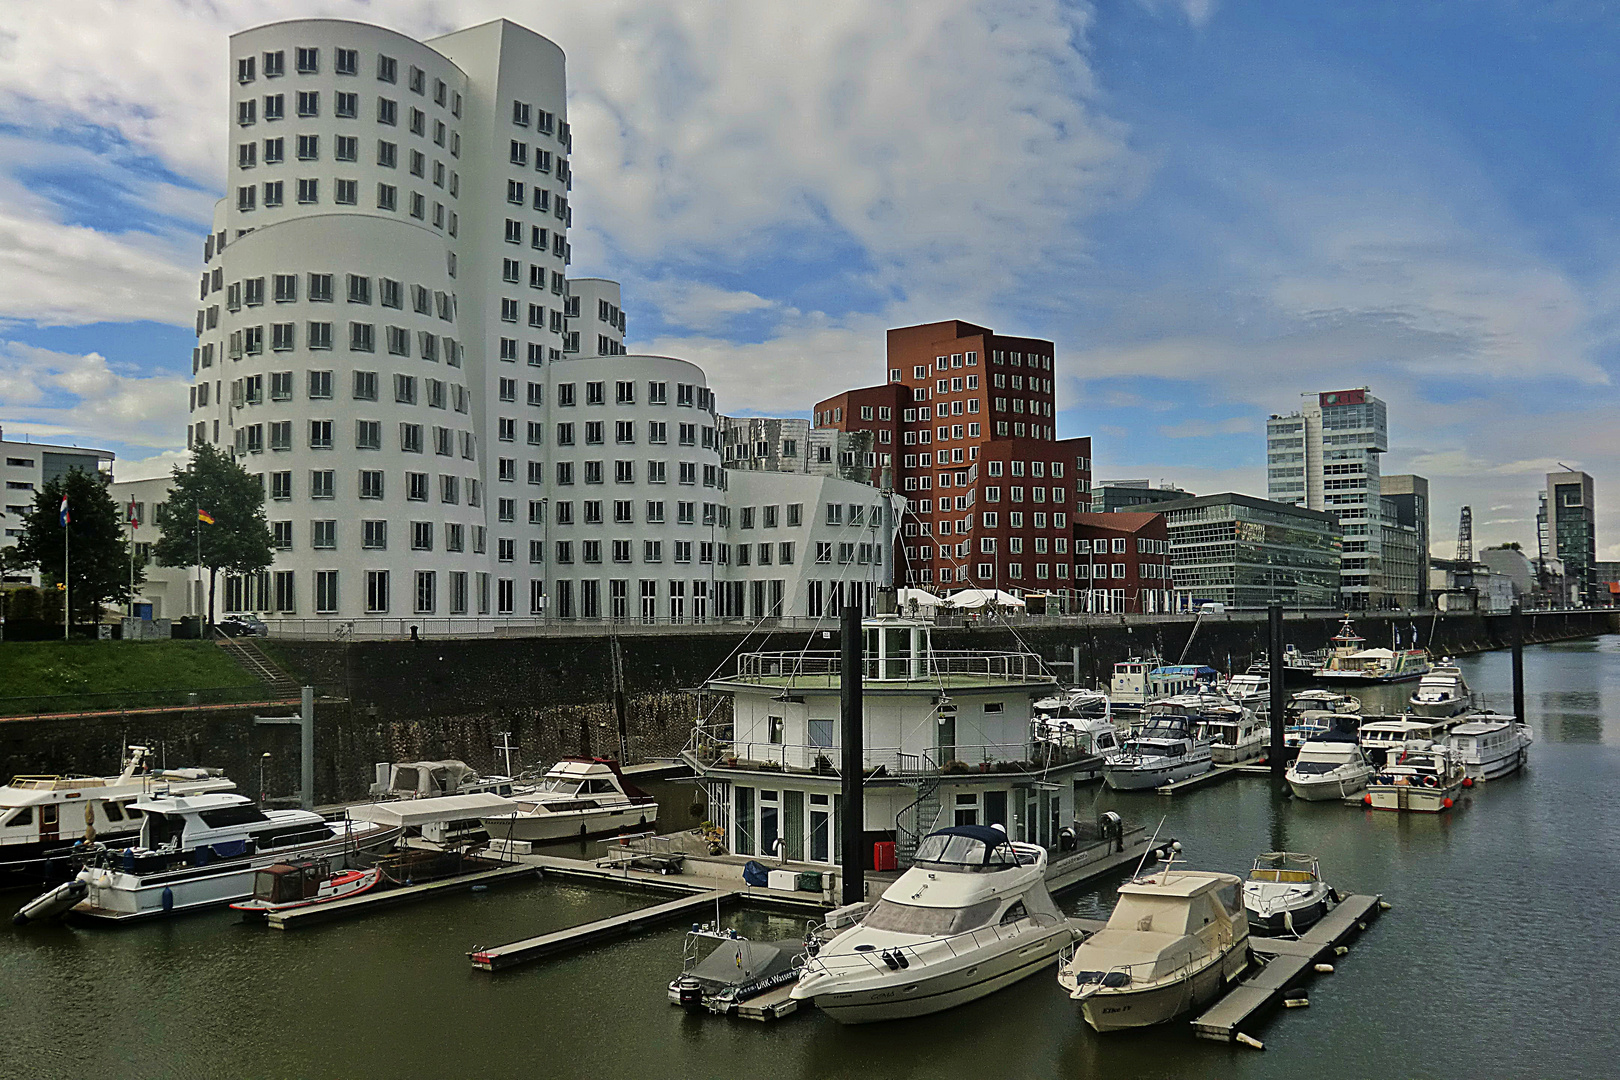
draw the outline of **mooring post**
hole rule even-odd
[[[1284,783],[1286,766],[1284,750],[1285,711],[1287,702],[1283,610],[1282,602],[1274,600],[1268,604],[1269,636],[1269,656],[1268,669],[1270,701],[1269,705],[1270,745],[1268,757],[1272,778],[1280,785]]]
[[[1524,630],[1521,608],[1519,602],[1513,602],[1510,608],[1510,632],[1512,643],[1512,677],[1513,711],[1516,720],[1521,723],[1526,722],[1524,692],[1523,657]]]
[[[842,803],[838,823],[842,844],[842,897],[844,905],[865,901],[864,803],[863,782],[864,749],[863,744],[863,644],[860,606],[847,604],[841,612],[841,664],[840,668],[842,753],[841,770]]]
[[[305,685],[301,692],[301,806],[307,810],[313,810],[315,805],[314,778],[314,747],[315,741],[314,686]]]

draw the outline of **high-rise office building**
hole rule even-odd
[[[1267,424],[1268,500],[1336,514],[1343,539],[1341,586],[1345,606],[1364,608],[1384,603],[1382,556],[1383,513],[1379,458],[1388,448],[1386,404],[1363,388],[1348,390],[1310,394],[1299,413],[1271,416]]]
[[[1599,603],[1596,571],[1595,508],[1592,476],[1582,471],[1569,470],[1546,474],[1546,526],[1551,549],[1548,553],[1563,563],[1568,603],[1591,605]]]

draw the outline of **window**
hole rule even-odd
[[[407,487],[406,500],[424,502],[429,500],[429,474],[416,472],[406,472]]]
[[[298,117],[313,118],[319,116],[319,91],[299,91],[296,96]]]
[[[374,325],[367,323],[350,323],[350,351],[361,352],[374,352]]]
[[[332,449],[332,420],[310,420],[309,425],[309,444],[312,449]]]
[[[389,596],[389,571],[385,570],[366,571],[366,609],[368,613],[384,613],[388,612]]]
[[[291,471],[277,471],[269,473],[270,481],[270,498],[274,500],[286,500],[292,497]]]
[[[364,450],[381,450],[381,421],[356,420],[356,448]]]
[[[311,528],[311,547],[317,549],[328,550],[336,548],[336,520],[315,520],[310,522]]]
[[[359,475],[359,497],[363,499],[382,499],[384,495],[384,473],[380,470],[360,470]]]
[[[310,498],[315,499],[330,499],[335,497],[335,476],[333,470],[312,470],[310,474]]]

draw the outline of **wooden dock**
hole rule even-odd
[[[499,946],[476,949],[468,953],[473,967],[488,971],[502,970],[561,952],[632,933],[686,916],[714,910],[716,906],[738,900],[739,892],[732,890],[713,890]]]
[[[1265,963],[1192,1022],[1193,1032],[1200,1038],[1226,1042],[1236,1041],[1240,1028],[1273,1006],[1320,961],[1333,957],[1335,948],[1381,912],[1380,896],[1355,895],[1347,897],[1299,939],[1250,937],[1251,951]]]
[[[1166,840],[1157,845],[1149,845],[1149,835],[1137,829],[1131,840],[1126,843],[1124,851],[1098,854],[1094,851],[1074,853],[1052,859],[1047,868],[1047,889],[1054,895],[1079,887],[1121,869],[1134,867],[1152,846],[1166,846],[1170,841]],[[1094,858],[1081,858],[1087,854],[1093,854]]]
[[[1185,792],[1221,783],[1239,774],[1246,766],[1236,765],[1215,765],[1207,772],[1155,788],[1155,792],[1162,796],[1173,796]]]
[[[352,916],[380,908],[413,902],[437,896],[470,891],[473,887],[512,882],[526,878],[537,881],[540,875],[533,867],[517,864],[422,884],[373,891],[350,898],[268,914],[265,921],[277,930],[287,930]]]

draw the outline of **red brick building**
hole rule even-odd
[[[1052,592],[1067,596],[1078,586],[1073,582],[1072,515],[1090,510],[1090,438],[1056,440],[1054,432],[1054,347],[1051,341],[998,335],[988,328],[956,320],[889,330],[887,345],[888,383],[840,393],[815,405],[815,426],[874,431],[873,483],[882,483],[884,470],[911,506],[899,540],[898,563],[908,584],[953,588],[974,585],[1020,592]]]
[[[1074,574],[1080,610],[1131,614],[1171,611],[1173,594],[1167,522],[1163,514],[1152,512],[1114,512],[1110,513],[1081,513],[1073,516]]]

